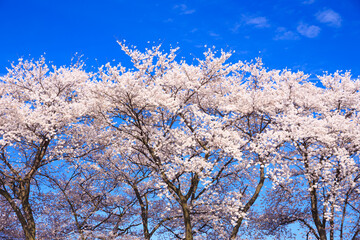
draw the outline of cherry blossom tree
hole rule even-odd
[[[121,45],[125,53],[131,57],[135,70],[128,70],[120,65],[114,67],[109,64],[101,68],[98,77],[99,81],[93,83],[89,91],[94,116],[115,131],[122,145],[117,144],[119,153],[131,149],[142,156],[137,159],[132,159],[133,163],[147,168],[157,180],[160,191],[158,196],[164,196],[172,210],[176,208],[175,215],[182,214],[183,221],[181,230],[178,221],[167,221],[172,226],[167,228],[177,238],[193,239],[194,234],[200,237],[204,235],[225,238],[235,239],[243,221],[258,197],[265,180],[265,169],[274,155],[258,147],[260,141],[270,141],[262,137],[273,118],[284,107],[276,102],[283,101],[283,96],[278,94],[287,85],[277,83],[289,78],[298,80],[306,78],[305,74],[265,70],[260,60],[254,63],[225,63],[232,54],[223,52],[217,58],[212,50],[205,52],[205,60],[199,60],[197,66],[175,61],[175,48],[168,55],[160,51],[158,46],[143,52]]]
[[[157,45],[142,52],[120,43],[121,49],[131,58],[133,69],[107,64],[94,74],[85,72],[81,63],[69,67],[49,68],[42,57],[39,61],[18,61],[0,81],[0,236],[11,238],[96,239],[232,239],[251,236],[255,238],[267,235],[286,236],[292,223],[296,223],[304,229],[304,238],[324,240],[345,239],[358,239],[360,234],[359,167],[360,126],[359,117],[359,80],[353,80],[349,72],[319,75],[319,83],[311,82],[307,74],[286,70],[270,70],[264,67],[260,59],[250,62],[229,63],[231,53],[210,49],[204,53],[203,59],[195,59],[193,65],[176,58],[176,48],[164,53]],[[17,219],[10,223],[6,218]]]
[[[266,221],[265,228],[274,230],[280,226],[289,224],[293,222],[298,222],[307,229],[308,235],[322,240],[331,239],[358,239],[359,230],[359,212],[358,208],[359,178],[359,119],[358,115],[359,109],[359,80],[352,80],[349,72],[342,74],[338,72],[332,75],[328,74],[319,77],[323,86],[319,87],[307,83],[306,91],[295,88],[289,89],[287,109],[282,113],[278,115],[268,134],[274,144],[279,146],[276,151],[275,167],[270,175],[275,187],[275,192],[267,195],[267,199],[272,201],[263,217]]]
[[[201,68],[175,62],[175,49],[168,55],[160,52],[158,46],[143,54],[136,50],[131,50],[122,45],[124,51],[132,58],[136,71],[126,71],[122,66],[112,67],[108,64],[106,69],[100,72],[101,81],[93,85],[92,92],[97,102],[94,107],[94,113],[102,117],[104,122],[118,131],[120,139],[128,139],[125,148],[132,148],[143,156],[138,164],[148,168],[158,180],[158,185],[162,196],[177,204],[167,203],[177,208],[175,212],[182,215],[186,239],[193,239],[193,225],[197,223],[191,220],[192,211],[199,208],[198,212],[206,212],[203,206],[201,198],[210,186],[218,178],[219,171],[214,170],[214,165],[218,163],[220,169],[233,161],[231,156],[226,156],[226,152],[218,152],[219,148],[211,142],[216,130],[221,124],[218,118],[199,111],[199,107],[194,103],[199,91],[205,88],[212,78],[219,81],[224,76],[235,70],[238,66],[223,66],[224,61],[229,57],[224,52],[217,62],[217,68],[210,72],[202,71]],[[243,144],[240,138],[229,139],[237,142],[238,146],[233,149],[234,153],[240,155],[239,149]],[[174,236],[181,236],[183,232],[177,232],[175,228],[173,230]],[[212,58],[208,52],[208,60]],[[226,161],[220,160],[227,157]],[[200,218],[204,214],[199,214]]]
[[[83,71],[80,66],[64,67],[50,69],[46,64],[44,58],[37,61],[25,61],[21,59],[17,65],[13,64],[7,75],[1,77],[0,88],[0,194],[11,207],[20,222],[26,239],[35,239],[36,229],[32,203],[32,189],[36,184],[36,178],[39,172],[48,165],[61,158],[64,154],[64,149],[68,148],[67,131],[71,124],[84,114],[84,109],[82,108],[80,90],[88,78],[88,74]]]
[[[1,212],[0,219],[0,235],[1,239],[20,239],[22,236],[22,231],[20,227],[19,228],[19,223],[17,218],[13,211],[12,211],[11,207],[6,200],[1,198],[0,205]]]

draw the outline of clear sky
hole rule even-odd
[[[0,75],[5,73],[10,61],[15,61],[20,57],[29,58],[29,54],[36,59],[45,52],[47,60],[53,61],[57,65],[68,64],[76,52],[83,54],[88,66],[99,66],[115,59],[116,62],[129,62],[115,40],[125,40],[130,44],[142,49],[151,45],[147,42],[163,43],[163,49],[168,50],[170,45],[180,47],[180,55],[191,61],[193,57],[201,57],[205,45],[227,50],[236,50],[231,62],[239,60],[250,60],[261,56],[265,65],[270,68],[300,70],[313,74],[319,74],[325,71],[333,72],[337,70],[352,70],[354,77],[360,75],[360,0],[220,0],[123,0],[73,1],[31,0],[26,1],[10,0],[0,0]]]

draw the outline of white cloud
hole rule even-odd
[[[174,9],[178,9],[180,11],[180,15],[187,15],[195,13],[197,11],[194,9],[189,9],[187,5],[185,4],[178,4],[180,5],[176,5],[172,8]]]
[[[328,10],[321,11],[316,14],[316,16],[317,20],[323,23],[325,23],[329,25],[330,26],[336,27],[340,27],[341,25],[342,19],[340,15],[334,11],[330,9],[326,9]]]
[[[170,23],[174,21],[172,18],[169,18],[163,21],[165,23]]]
[[[270,27],[270,23],[269,25],[268,21],[266,17],[254,17],[254,18],[243,16],[243,19],[247,25],[253,25],[258,28],[263,28]]]
[[[314,0],[306,0],[301,3],[309,5],[314,3],[316,1]]]
[[[232,32],[237,33],[242,26],[247,25],[251,25],[257,28],[266,28],[270,27],[270,25],[267,18],[265,17],[251,17],[244,15],[242,15],[242,18],[240,24],[239,22],[237,23],[231,28],[230,29]]]
[[[215,37],[219,37],[220,35],[214,32],[210,31],[209,34],[210,36]]]
[[[320,27],[314,25],[310,25],[310,26],[306,24],[302,23],[300,23],[297,28],[297,31],[302,35],[309,38],[314,38],[318,36],[320,32]]]
[[[243,51],[237,51],[237,53],[244,55],[248,54],[250,52],[246,50],[241,50]]]
[[[235,26],[230,29],[230,30],[235,33],[237,33],[239,29],[241,26],[241,24],[237,23],[234,25]]]
[[[298,34],[283,27],[278,27],[276,31],[276,37],[275,35],[274,40],[295,40],[299,39],[299,38]]]

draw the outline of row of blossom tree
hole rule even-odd
[[[359,154],[360,142],[360,80],[353,80],[348,72],[322,75],[315,85],[305,73],[265,69],[259,58],[253,62],[226,63],[231,53],[208,50],[195,65],[175,60],[177,48],[165,54],[157,46],[142,52],[119,43],[123,50],[132,59],[133,69],[107,64],[96,73],[87,73],[81,63],[66,67],[49,67],[42,58],[38,61],[19,60],[0,81],[0,239],[187,239],[262,239],[267,235],[274,235],[278,238],[291,239],[295,225],[298,229],[295,237],[324,240],[360,238]]]

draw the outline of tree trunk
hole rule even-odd
[[[310,192],[311,202],[311,207],[312,217],[316,227],[319,234],[320,240],[327,240],[326,231],[324,225],[321,223],[318,210],[317,201],[316,190],[314,187],[315,184],[311,182],[309,182],[310,187],[312,188]]]
[[[334,240],[334,233],[335,229],[334,216],[335,215],[334,202],[332,202],[331,207],[331,212],[332,216],[331,214],[330,225],[330,240]]]
[[[36,228],[34,219],[32,213],[32,211],[29,204],[27,203],[22,202],[22,204],[24,211],[24,215],[21,211],[16,205],[16,207],[12,206],[21,224],[25,237],[26,240],[35,240],[36,232]]]
[[[246,204],[242,210],[242,212],[246,213],[255,202],[258,197],[265,180],[265,171],[264,166],[260,166],[260,179],[255,191],[253,195]],[[234,227],[230,236],[230,240],[235,240],[238,232],[243,220],[243,217],[240,217],[237,221],[235,226]]]
[[[23,226],[24,233],[25,235],[25,239],[28,240],[35,240],[35,223],[28,223],[26,227]]]
[[[136,185],[136,183],[131,183],[130,181],[128,182],[133,189],[134,191],[141,208],[141,214],[143,229],[144,235],[144,239],[149,240],[150,240],[151,236],[150,232],[149,234],[148,221],[148,206],[146,194],[144,195],[145,201],[146,202],[144,202],[140,193]]]
[[[29,181],[24,184],[24,187],[21,183],[20,187],[21,195],[21,200],[24,213],[26,220],[26,222],[25,227],[22,223],[24,231],[26,240],[34,240],[36,235],[36,228],[31,206],[29,202],[30,186],[30,181]]]
[[[164,172],[161,172],[161,174],[162,178],[167,185],[170,191],[172,191],[178,197],[176,201],[180,204],[182,209],[185,228],[185,240],[193,240],[192,226],[191,225],[190,210],[188,205],[187,202],[192,193],[196,191],[196,187],[195,187],[197,180],[192,181],[191,187],[190,188],[186,196],[185,196],[181,193],[180,188],[175,187],[173,183],[168,179]]]
[[[15,202],[15,199],[10,196],[9,192],[5,189],[0,189],[0,195],[4,196],[5,198],[8,202],[15,213],[22,227],[25,237],[26,240],[35,240],[36,232],[35,220],[34,219],[29,201],[29,197],[30,187],[28,186],[23,186],[27,184],[22,182],[21,181],[19,189],[14,190],[18,192],[19,192],[19,196],[23,211],[21,209]]]
[[[181,206],[182,208],[184,221],[185,229],[185,240],[193,240],[192,226],[191,225],[190,211],[186,201],[185,202],[181,202]]]

